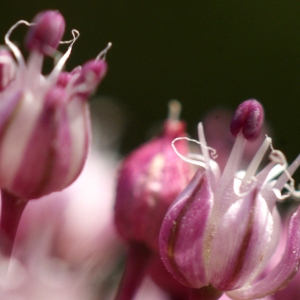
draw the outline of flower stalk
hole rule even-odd
[[[152,253],[150,249],[140,243],[131,243],[129,249],[128,254],[126,260],[125,271],[124,269],[122,280],[115,300],[130,300],[134,298],[134,296],[145,276],[149,265],[151,263]]]
[[[3,241],[1,249],[0,249],[5,256],[11,257],[13,246],[17,231],[20,220],[27,203],[28,202],[16,196],[5,190],[1,190],[1,200],[2,204],[1,208],[0,231],[1,229],[2,237]]]

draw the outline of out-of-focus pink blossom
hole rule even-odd
[[[10,29],[5,37],[6,44],[15,58],[15,61],[8,50],[1,50],[0,57],[0,133],[1,137],[0,158],[0,187],[19,198],[27,200],[38,198],[54,191],[60,191],[72,183],[80,173],[82,169],[87,156],[90,139],[90,124],[87,97],[92,93],[103,78],[106,72],[107,66],[104,59],[105,51],[96,58],[71,72],[64,84],[60,84],[61,73],[66,61],[70,55],[72,46],[80,33],[73,29],[73,40],[68,42],[70,45],[66,53],[60,58],[51,72],[47,75],[41,74],[45,55],[58,53],[56,49],[60,43],[67,43],[61,41],[65,26],[64,17],[57,11],[46,11],[37,15],[33,22],[19,21]],[[10,39],[11,32],[21,23],[29,26],[28,34],[26,40],[26,48],[30,52],[26,63],[17,46]]]

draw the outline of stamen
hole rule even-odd
[[[239,105],[235,112],[232,120],[230,126],[230,130],[233,136],[235,136],[241,131],[243,132],[244,136],[247,140],[254,140],[260,133],[263,123],[264,117],[264,113],[262,105],[258,101],[254,99],[250,99],[243,102]]]
[[[101,51],[96,58],[96,60],[105,60],[106,56],[106,55],[108,51],[112,46],[112,44],[113,43],[109,42],[104,50]]]
[[[222,184],[222,189],[226,186],[229,181],[233,178],[238,170],[241,160],[245,145],[245,139],[242,132],[240,131],[237,136],[231,152],[227,162],[221,178]]]
[[[280,190],[278,189],[272,189],[274,193],[277,198],[278,203],[279,202],[282,202],[288,198],[291,197],[291,193],[289,192],[286,194],[282,194]]]
[[[256,153],[248,167],[246,171],[246,173],[242,181],[242,185],[246,184],[246,183],[251,177],[255,176],[255,174],[266,152],[270,146],[272,141],[273,140],[269,137],[266,137],[264,141],[257,152]]]
[[[80,35],[79,31],[78,31],[74,29],[72,31],[73,39],[71,42],[70,46],[68,48],[67,52],[63,55],[54,68],[48,77],[48,81],[51,83],[56,80],[56,79],[58,75],[62,70],[65,64],[71,53],[72,48],[75,42],[78,38]]]
[[[273,173],[274,170],[275,174],[276,175],[281,174],[283,171],[281,167],[279,174],[278,172],[277,174],[277,168],[275,167],[280,165],[275,165],[275,164],[272,160],[268,165],[263,168],[256,176],[257,181],[258,181],[257,187],[258,191],[263,186],[264,182],[268,182],[272,180],[274,178]]]
[[[170,100],[168,104],[169,110],[168,120],[173,121],[177,121],[179,120],[182,107],[180,102],[176,100]]]
[[[287,167],[287,161],[285,155],[280,150],[276,150],[274,149],[272,143],[270,146],[272,151],[269,157],[270,159],[276,163],[282,165],[286,165]]]
[[[24,67],[25,66],[25,62],[20,50],[19,49],[14,43],[10,41],[10,36],[12,33],[19,25],[24,24],[27,26],[31,26],[35,25],[34,23],[30,23],[24,20],[19,20],[21,21],[16,22],[8,31],[5,36],[5,41],[6,45],[10,48],[16,58],[18,63],[20,67]]]
[[[247,185],[246,190],[247,191],[241,192],[241,188],[242,189],[246,188],[243,186],[244,183],[242,179],[237,177],[235,177],[235,180],[239,180],[241,181],[240,185],[234,183],[233,186],[233,190],[236,195],[240,198],[246,197],[247,196],[256,188],[257,184],[257,179],[254,177],[256,176],[252,176],[248,182],[251,183]]]
[[[289,181],[294,185],[292,177],[293,173],[296,171],[299,166],[300,160],[300,155],[298,155],[298,156],[294,161],[288,168],[284,170],[284,173],[280,176],[276,182],[273,187],[274,190],[277,190],[276,189],[280,191],[283,189],[286,184],[287,181]],[[283,153],[282,155],[284,156]]]
[[[175,139],[174,139],[171,144],[175,153],[183,160],[189,163],[199,166],[203,167],[204,169],[208,169],[209,167],[206,163],[205,159],[204,157],[204,162],[192,159],[191,159],[188,157],[186,157],[178,152],[177,148],[176,150],[175,142],[181,140],[186,140],[190,142],[194,142],[200,145],[201,145],[201,142],[191,139],[190,139],[186,137],[180,137]]]
[[[296,200],[300,200],[300,191],[295,189],[294,184],[294,179],[293,182],[289,185],[290,184],[285,184],[284,188],[285,187],[290,193],[290,196],[294,198]]]
[[[198,137],[200,142],[201,150],[207,164],[209,164],[209,153],[207,149],[207,146],[204,133],[203,126],[201,122],[198,125]]]

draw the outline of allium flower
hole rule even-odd
[[[8,50],[0,50],[0,114],[1,118],[0,127],[0,187],[21,198],[26,199],[38,198],[51,192],[61,190],[72,183],[80,173],[86,159],[90,136],[90,128],[87,98],[95,89],[104,76],[107,68],[104,58],[105,51],[97,58],[74,70],[70,73],[61,72],[64,65],[71,52],[72,46],[78,36],[78,32],[73,30],[74,37],[68,50],[59,60],[50,74],[45,76],[41,72],[45,55],[53,55],[57,53],[56,49],[61,42],[65,26],[65,22],[62,15],[56,11],[46,11],[37,15],[31,24],[24,21],[17,22],[7,33],[5,41],[15,57],[15,62]],[[30,25],[25,45],[30,53],[26,64],[20,51],[10,40],[11,33],[20,24]]]
[[[255,100],[244,101],[238,108],[231,123],[231,132],[237,138],[222,174],[216,162],[211,159],[209,153],[212,149],[207,146],[204,135],[202,124],[199,124],[199,136],[202,153],[198,161],[192,161],[201,167],[185,190],[179,196],[166,215],[160,233],[160,248],[163,261],[167,268],[178,281],[192,288],[191,293],[191,299],[203,299],[199,295],[209,294],[211,298],[206,299],[218,299],[224,291],[232,299],[251,299],[260,298],[273,293],[287,284],[297,271],[300,260],[300,208],[295,212],[289,224],[289,231],[284,255],[276,267],[261,278],[260,275],[276,249],[280,232],[280,219],[275,205],[276,201],[289,195],[282,195],[280,191],[284,188],[288,190],[288,194],[299,196],[295,190],[292,175],[298,167],[300,160],[300,155],[288,168],[283,153],[273,149],[270,138],[266,137],[264,141],[253,158],[246,170],[240,170],[240,164],[245,144],[259,133],[263,118],[263,111],[261,105]],[[270,148],[270,163],[259,172],[257,171],[263,158]]]
[[[58,11],[46,11],[37,15],[31,23],[20,21],[11,27],[5,37],[5,42],[12,54],[6,49],[0,51],[0,186],[2,194],[2,207],[0,229],[5,233],[9,246],[3,251],[10,255],[20,217],[28,200],[39,198],[52,192],[62,190],[73,182],[79,175],[83,167],[87,156],[90,139],[90,124],[87,98],[95,89],[106,73],[107,66],[104,58],[107,50],[110,46],[99,54],[97,58],[84,64],[82,68],[78,67],[70,73],[62,72],[63,67],[71,52],[72,46],[80,34],[73,29],[73,40],[65,42],[61,40],[66,25],[63,17]],[[10,36],[13,30],[20,24],[30,26],[25,43],[29,55],[26,63],[18,47],[10,41]],[[58,60],[50,74],[46,76],[42,74],[43,60],[47,54],[56,57],[60,56],[56,49],[60,43],[69,43],[70,45],[66,53]]]

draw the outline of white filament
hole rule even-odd
[[[57,77],[62,70],[65,64],[71,53],[72,48],[75,42],[78,38],[80,35],[79,31],[78,31],[74,29],[72,31],[73,38],[70,45],[69,46],[67,51],[66,52],[60,59],[48,77],[48,80],[51,84],[52,82],[52,81],[56,80]]]
[[[266,137],[263,143],[258,150],[250,163],[246,171],[246,173],[243,179],[242,184],[242,185],[246,183],[251,177],[255,176],[255,175],[260,164],[266,152],[270,146],[272,141],[271,138],[267,137]]]
[[[18,63],[20,67],[24,67],[25,66],[25,62],[20,50],[19,49],[10,39],[10,36],[12,33],[19,25],[24,24],[27,26],[31,26],[35,24],[36,23],[30,23],[24,20],[19,20],[21,21],[16,22],[8,31],[5,36],[5,41],[6,45],[10,48],[16,58]]]
[[[112,44],[113,43],[109,42],[106,47],[105,49],[104,49],[97,55],[96,60],[105,60],[106,56],[106,55],[108,51],[112,46]]]

